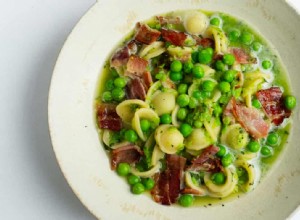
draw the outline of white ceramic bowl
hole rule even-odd
[[[289,73],[294,94],[300,101],[300,64],[299,60],[300,48],[300,22],[299,15],[282,0],[156,0],[99,0],[85,15],[76,26],[68,38],[58,59],[53,75],[49,97],[49,126],[54,150],[61,169],[74,192],[82,202],[97,218],[106,219],[185,219],[285,219],[300,203],[299,189],[300,183],[300,157],[299,136],[300,132],[299,119],[299,104],[293,115],[294,125],[292,135],[282,154],[267,176],[255,190],[242,198],[226,203],[224,207],[218,205],[206,208],[202,207],[187,208],[162,206],[153,202],[148,196],[134,196],[129,191],[127,183],[110,170],[108,157],[100,144],[95,127],[93,105],[97,81],[105,60],[112,49],[134,26],[137,21],[142,21],[156,14],[181,9],[188,9],[192,8],[225,12],[245,20],[271,42],[278,52]]]

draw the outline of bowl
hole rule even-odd
[[[300,66],[299,60],[300,48],[300,19],[298,14],[283,0],[274,1],[270,0],[233,0],[229,1],[219,0],[129,0],[125,1],[111,0],[99,0],[81,19],[71,33],[62,49],[56,64],[52,78],[49,96],[49,124],[52,143],[58,162],[65,177],[74,192],[90,212],[100,219],[166,219],[200,218],[209,219],[285,219],[300,203],[300,199],[298,191],[300,183],[300,150],[298,146],[300,130],[299,122],[300,116],[298,104],[293,114],[293,125],[292,134],[281,155],[267,175],[253,192],[232,201],[223,204],[206,207],[199,207],[183,208],[176,206],[168,207],[157,204],[149,197],[145,195],[135,196],[129,192],[127,183],[110,170],[109,161],[104,149],[100,143],[95,123],[93,106],[99,75],[106,59],[112,50],[125,34],[132,30],[136,22],[145,20],[154,15],[174,10],[185,9],[199,9],[224,12],[246,21],[271,43],[274,48],[280,55],[290,77],[293,92],[300,101],[300,76],[299,72]]]

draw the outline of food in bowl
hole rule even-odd
[[[223,13],[197,10],[172,12],[154,17],[147,21],[137,23],[136,27],[111,54],[106,62],[102,72],[95,102],[95,113],[101,141],[109,155],[112,169],[127,180],[133,194],[140,194],[146,191],[150,192],[154,201],[164,205],[178,203],[185,207],[195,204],[208,204],[252,191],[277,157],[286,143],[291,126],[291,113],[296,104],[296,99],[291,93],[287,76],[277,55],[263,38],[243,21]]]

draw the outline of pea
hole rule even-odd
[[[202,89],[207,92],[212,92],[214,90],[215,84],[213,81],[209,80],[206,80],[202,82]]]
[[[198,100],[196,98],[192,97],[191,96],[189,103],[189,108],[193,109],[197,107],[198,105]]]
[[[199,63],[204,64],[209,64],[212,60],[213,55],[211,51],[213,50],[208,48],[207,48],[205,49],[204,49],[200,51],[199,50],[198,59]]]
[[[114,86],[118,88],[124,88],[126,85],[126,80],[123,78],[119,77],[115,79],[114,82]]]
[[[221,81],[218,86],[220,90],[222,93],[226,93],[230,92],[231,88],[231,86],[229,82],[225,81]]]
[[[211,19],[210,22],[211,25],[218,26],[220,25],[220,19],[216,17],[215,17]]]
[[[271,150],[268,146],[264,146],[260,149],[262,150],[260,151],[263,156],[267,157],[272,155],[272,151]]]
[[[182,64],[179,60],[176,60],[172,61],[172,62],[170,66],[170,70],[174,72],[180,72],[182,69]]]
[[[137,141],[138,137],[135,131],[131,129],[130,129],[126,131],[125,132],[124,137],[126,138],[124,139],[130,142],[132,142],[132,143]]]
[[[125,95],[125,93],[123,89],[119,88],[114,88],[112,91],[112,98],[116,101],[122,101],[120,100],[124,99]]]
[[[127,176],[127,180],[130,185],[133,185],[140,182],[140,177],[139,177],[135,175],[131,174],[132,175]]]
[[[183,136],[185,137],[189,136],[192,132],[193,131],[192,127],[188,124],[187,123],[183,123],[181,124],[179,129]]]
[[[259,142],[255,141],[250,141],[247,146],[247,148],[250,152],[254,152],[254,153],[259,151],[260,150],[260,146]]]
[[[142,131],[145,132],[146,132],[150,129],[151,125],[152,124],[148,121],[150,120],[144,119],[143,118],[140,122],[140,126]]]
[[[196,64],[195,66],[194,64],[192,71],[193,77],[199,79],[203,77],[204,75],[204,71],[202,67],[198,64]]]
[[[217,116],[221,115],[221,114],[223,111],[222,107],[218,106],[220,105],[215,105],[213,111],[213,113]]]
[[[215,64],[215,68],[220,71],[225,71],[226,70],[226,66],[221,60],[217,60]]]
[[[223,60],[224,64],[230,65],[230,66],[234,64],[235,60],[235,56],[232,54],[226,54],[223,56]]]
[[[110,91],[105,91],[102,95],[102,99],[104,102],[108,102],[112,101],[112,95]]]
[[[203,125],[202,121],[198,119],[199,120],[195,120],[193,124],[195,128],[201,128]]]
[[[160,120],[161,124],[170,124],[172,122],[172,118],[170,114],[164,114],[160,116]]]
[[[183,66],[183,71],[186,73],[191,73],[193,68],[193,64],[192,61],[188,60],[190,61],[185,62]]]
[[[297,103],[295,96],[289,95],[290,96],[286,96],[284,99],[284,104],[287,109],[291,110],[295,108]]]
[[[155,185],[155,181],[151,178],[144,178],[146,179],[142,179],[142,183],[144,186],[146,190],[151,190]]]
[[[226,70],[222,76],[223,80],[230,83],[235,79],[237,71],[236,73],[236,70],[227,70],[227,72]]]
[[[108,80],[105,84],[105,89],[109,91],[111,91],[114,87],[114,81],[115,80],[112,79]]]
[[[211,92],[207,91],[201,91],[201,97],[204,98],[210,98],[211,96]]]
[[[186,118],[187,114],[187,109],[183,108],[180,108],[177,113],[177,118],[180,120],[184,120]]]
[[[267,137],[267,141],[266,139],[267,144],[272,145],[270,146],[274,146],[277,145],[279,141],[279,137],[277,133],[271,132],[273,133],[270,133]]]
[[[177,89],[178,93],[181,94],[185,94],[187,92],[188,86],[187,84],[179,84],[178,88]]]
[[[240,32],[237,30],[233,30],[229,32],[228,35],[228,39],[232,42],[238,41],[237,40],[240,36]]]
[[[252,43],[253,39],[253,35],[251,33],[247,32],[243,32],[240,37],[242,43],[246,45],[250,45]]]
[[[257,52],[261,50],[260,49],[262,48],[262,45],[258,42],[253,42],[252,47],[253,50]]]
[[[217,172],[219,173],[214,173],[211,177],[211,179],[215,184],[220,185],[224,184],[225,182],[226,177],[225,176],[222,172]]]
[[[176,101],[177,103],[180,107],[184,107],[188,105],[190,100],[189,96],[186,94],[181,94],[177,97]]]
[[[196,98],[198,100],[202,97],[201,92],[199,90],[195,90],[192,95],[192,97]]]
[[[120,176],[127,176],[130,172],[130,165],[127,163],[119,163],[117,166],[117,174]]]
[[[192,51],[191,58],[192,56],[192,60],[194,63],[198,62],[198,53],[199,55],[198,51],[194,51],[193,53]]]
[[[270,60],[264,60],[262,63],[263,70],[264,68],[266,70],[271,68],[272,64]]]
[[[185,195],[181,195],[179,199],[179,204],[184,207],[188,207],[192,205],[194,201],[194,197],[192,195],[188,194],[183,194]]]
[[[221,160],[222,164],[224,167],[228,167],[229,165],[233,163],[233,156],[229,153],[227,153],[227,154],[223,156]]]
[[[143,184],[139,182],[137,183],[136,183],[132,186],[131,190],[133,194],[140,194],[144,192],[145,190],[145,188]]]
[[[181,80],[182,80],[183,77],[181,72],[175,72],[171,71],[169,75],[170,79],[175,82],[177,82]]]
[[[253,99],[252,102],[252,104],[255,108],[260,109],[262,106],[259,100],[257,99]]]
[[[222,145],[218,145],[219,149],[219,150],[216,155],[219,157],[223,157],[226,153],[227,152],[226,147]]]

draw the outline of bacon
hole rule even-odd
[[[185,189],[181,190],[181,194],[188,194],[197,195],[200,196],[198,195],[203,195],[203,193],[196,189],[188,188],[183,188]]]
[[[252,137],[257,139],[262,138],[267,136],[270,126],[263,118],[258,110],[254,108],[249,108],[241,104],[237,104],[234,98],[233,103],[233,114],[238,122],[239,122],[242,126]]]
[[[97,116],[98,124],[99,128],[113,130],[113,131],[117,131],[121,130],[122,126],[122,121],[120,117],[118,115],[116,111],[116,106],[111,104],[102,104],[97,107]]]
[[[177,46],[183,46],[184,44],[185,39],[186,41],[187,35],[183,32],[179,32],[172,30],[162,29],[161,32],[162,36],[165,41],[169,42],[174,45]]]
[[[139,147],[132,143],[127,143],[127,142],[122,146],[112,150],[111,153],[111,169],[114,170],[115,170],[118,164],[121,163],[127,163],[132,164],[138,162],[143,154],[142,150]]]
[[[230,52],[235,56],[235,59],[237,63],[241,64],[245,64],[256,63],[256,58],[251,57],[250,55],[246,53],[243,49],[239,48],[231,48]]]
[[[219,148],[215,146],[211,145],[203,150],[203,151],[198,157],[193,160],[192,159],[192,164],[191,166],[187,168],[187,170],[194,171],[198,171],[217,172],[223,170],[220,159],[217,156],[216,158],[216,154],[219,150]]]
[[[160,31],[150,28],[148,25],[144,24],[142,24],[138,23],[137,26],[138,28],[137,33],[135,37],[135,41],[136,40],[141,43],[145,44],[149,44],[148,45],[156,41],[160,37],[161,33]]]
[[[192,36],[195,41],[196,39],[196,44],[199,45],[200,45],[205,48],[209,47],[214,48],[215,42],[213,39],[209,38],[202,38],[195,35]]]
[[[148,66],[148,61],[135,55],[131,55],[127,63],[127,67],[126,71],[127,71],[126,75],[135,74],[139,76],[145,72],[146,70],[147,64]]]
[[[161,25],[170,24],[181,24],[181,18],[179,17],[170,17],[156,16],[157,19]]]
[[[151,74],[149,71],[145,71],[147,72],[144,72],[142,78],[143,76],[142,80],[143,79],[145,87],[146,87],[146,91],[149,89],[153,82]]]
[[[126,87],[126,92],[128,99],[136,99],[145,100],[147,91],[147,88],[145,84],[141,78],[137,77],[136,77],[132,79],[131,79],[128,83]]]
[[[135,42],[134,41],[130,41],[127,45],[122,48],[118,49],[112,57],[110,63],[112,67],[117,68],[127,64],[128,61],[131,54],[135,54],[137,51],[137,46]]]
[[[181,184],[183,175],[183,170],[186,162],[186,158],[176,155],[167,155],[166,159],[166,163],[167,167],[166,170],[160,173],[156,174],[154,179],[156,183],[154,188],[152,189],[151,193],[154,200],[158,203],[160,203],[164,205],[169,205],[173,203],[175,203],[178,198],[180,191]]]
[[[256,94],[257,98],[261,103],[266,114],[272,121],[275,125],[280,125],[283,121],[286,118],[290,117],[291,113],[291,111],[285,108],[284,105],[282,97],[282,92],[280,88],[278,87],[271,87],[271,88],[263,90],[259,90]]]
[[[233,111],[233,106],[234,98],[231,98],[231,99],[228,103],[223,112],[223,121],[225,118],[229,118],[230,120],[230,124],[236,123],[234,122],[236,121],[232,111]]]

